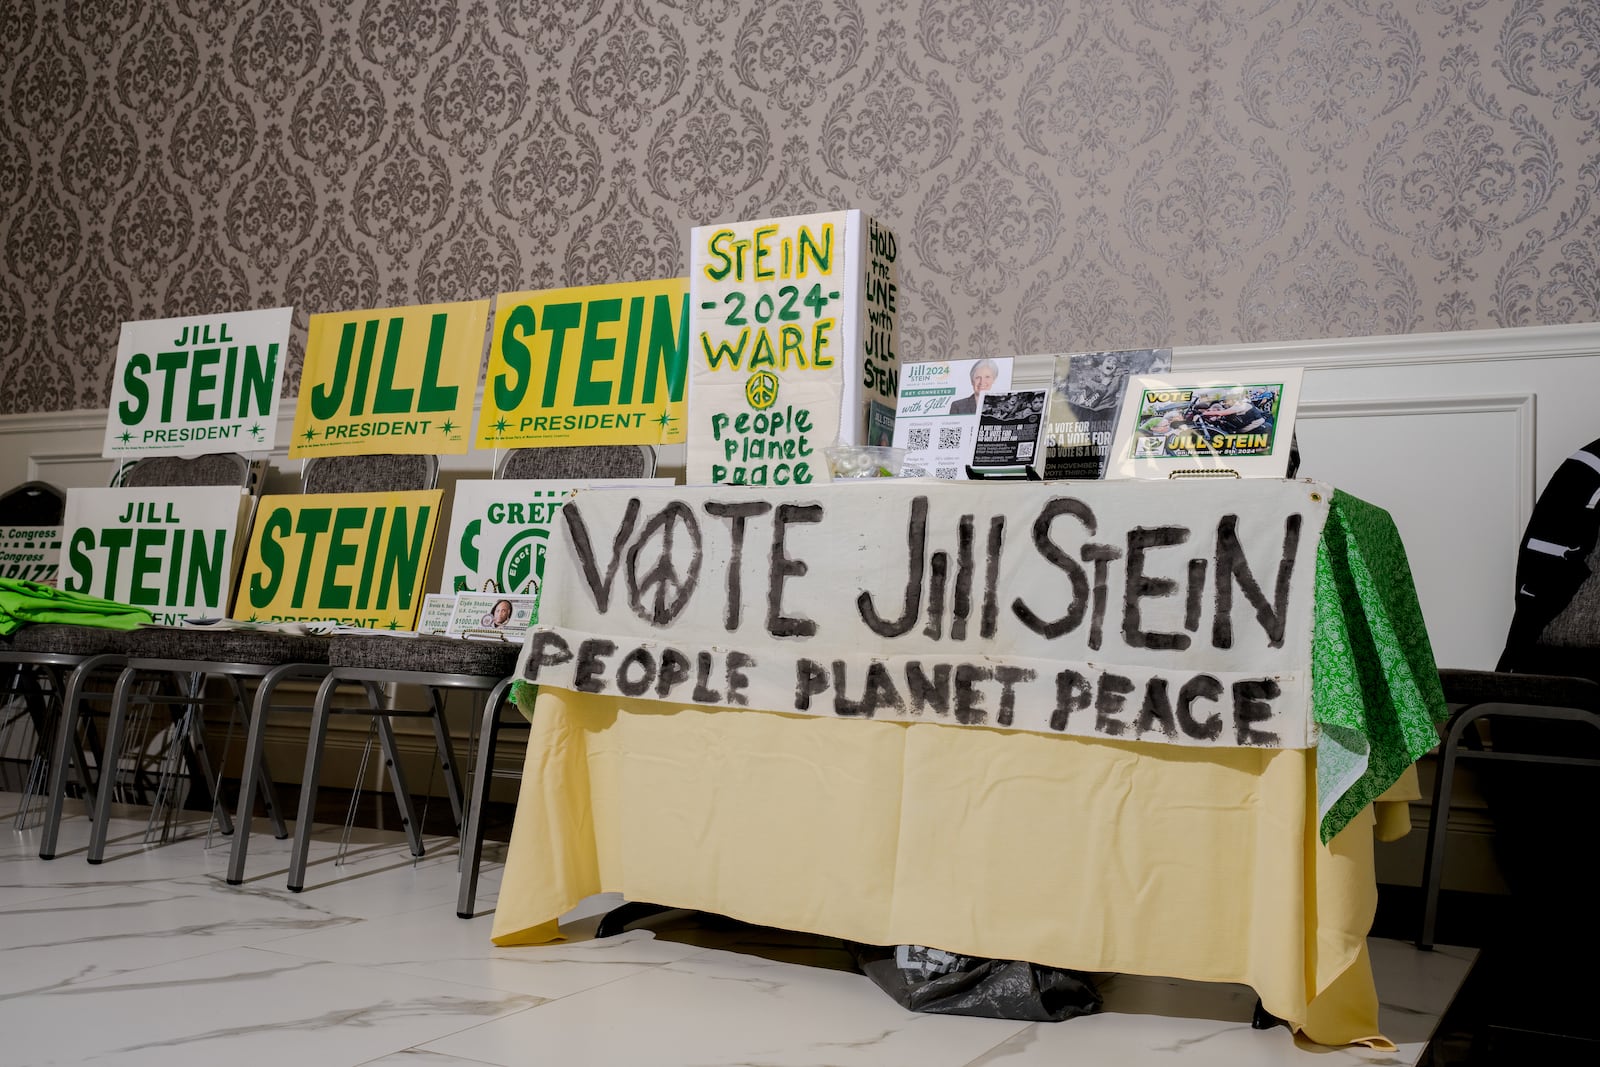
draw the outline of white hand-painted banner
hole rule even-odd
[[[698,487],[576,493],[560,512],[548,551],[540,620],[529,632],[518,673],[535,684],[674,703],[819,715],[938,722],[1189,745],[1307,747],[1315,743],[1309,707],[1315,558],[1332,490],[1313,481],[1099,482],[1065,487],[875,482],[760,491]]]

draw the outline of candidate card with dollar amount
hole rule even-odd
[[[452,635],[471,636],[498,635],[509,641],[522,642],[528,628],[537,618],[538,597],[534,596],[498,596],[491,594],[460,594],[455,599],[455,606],[447,632]]]
[[[444,634],[448,632],[454,614],[457,597],[453,594],[430,593],[425,595],[416,632],[422,634]]]

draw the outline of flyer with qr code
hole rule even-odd
[[[901,467],[901,477],[931,477],[950,480],[967,479],[966,465],[970,462],[978,432],[980,401],[986,393],[1009,390],[1013,366],[1012,356],[977,359],[903,364],[895,417],[893,446],[907,451]]]
[[[970,462],[972,467],[981,470],[1040,468],[1043,460],[1042,437],[1047,391],[1040,389],[988,393],[983,396],[979,425]]]

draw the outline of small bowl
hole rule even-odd
[[[898,476],[905,454],[905,449],[882,446],[835,445],[823,448],[833,478],[839,480],[873,478],[889,478]]]

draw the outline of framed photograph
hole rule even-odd
[[[1193,374],[1140,375],[1129,379],[1112,445],[1107,478],[1166,478],[1178,476],[1286,477],[1303,374],[1300,368],[1261,370],[1240,367]]]

